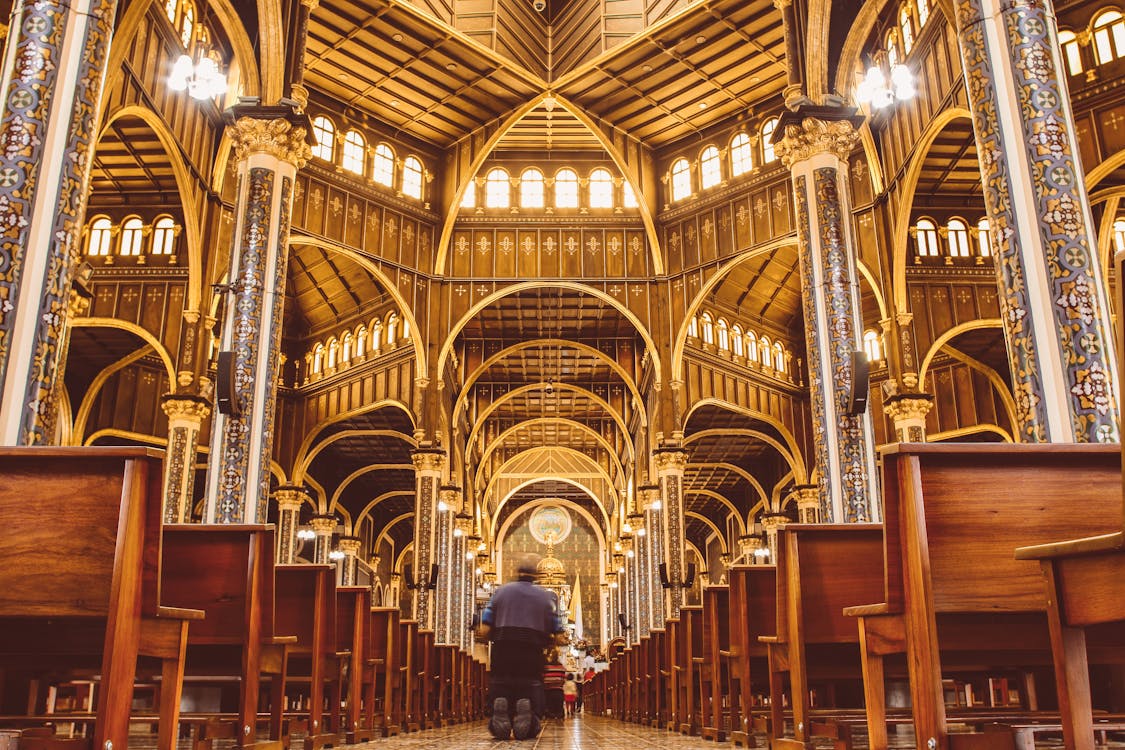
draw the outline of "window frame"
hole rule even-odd
[[[701,190],[706,190],[720,185],[722,181],[721,156],[717,146],[709,145],[700,154],[700,182]]]
[[[680,157],[673,162],[670,168],[671,196],[672,202],[677,202],[692,196],[691,173],[690,164],[686,158]]]
[[[520,173],[519,198],[520,208],[546,209],[546,178],[542,171],[535,167],[527,167]]]
[[[763,158],[763,164],[772,163],[777,161],[777,156],[775,146],[772,141],[772,139],[780,119],[776,117],[770,117],[762,124],[761,133]]]
[[[118,255],[122,257],[139,257],[144,254],[143,249],[145,230],[145,224],[139,216],[129,216],[121,224],[118,245]]]
[[[731,176],[739,176],[753,170],[753,147],[750,137],[747,133],[740,131],[732,139],[729,145]]]
[[[613,176],[608,170],[599,166],[590,172],[587,189],[588,205],[590,209],[614,209]]]
[[[401,193],[406,196],[418,200],[423,200],[424,167],[420,159],[413,155],[408,155],[403,161]]]
[[[155,220],[152,227],[150,246],[150,254],[154,256],[168,256],[175,255],[176,226],[175,221],[170,215],[161,215]]]
[[[510,174],[504,169],[500,167],[493,167],[487,174],[485,180],[485,207],[491,209],[511,209],[511,181]]]
[[[579,184],[578,174],[573,168],[563,167],[555,173],[553,188],[553,203],[555,209],[578,209],[580,205]],[[566,186],[565,192],[560,187],[564,185]],[[566,198],[565,202],[562,198]]]
[[[336,137],[336,130],[335,123],[325,115],[319,115],[312,120],[312,126],[315,144],[312,148],[312,156],[330,162],[334,161]],[[322,134],[327,134],[326,138],[322,141]]]
[[[114,231],[114,224],[108,216],[97,216],[90,222],[87,236],[86,255],[93,257],[109,257],[112,253],[112,243]],[[98,241],[98,251],[94,252],[94,241],[96,237]]]
[[[365,176],[366,160],[366,140],[361,132],[355,129],[350,129],[344,135],[341,157],[341,167],[346,171],[359,176]]]
[[[392,189],[394,184],[396,155],[394,150],[388,143],[381,142],[376,145],[373,156],[371,179],[376,183]]]

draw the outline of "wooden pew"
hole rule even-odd
[[[176,599],[172,592],[161,591],[162,452],[145,448],[109,448],[0,448],[0,513],[6,533],[6,556],[0,572],[0,668],[28,673],[90,666],[100,674],[92,741],[95,748],[127,748],[130,710],[140,656],[160,660],[159,749],[174,750],[189,624],[205,614]]]
[[[299,726],[306,730],[304,745],[305,750],[341,744],[343,738],[333,720],[337,716],[340,697],[340,655],[336,643],[336,604],[335,566],[315,564],[276,565],[277,620],[279,629],[296,636],[297,642],[290,647],[286,675],[288,693],[297,687],[308,702],[308,708],[297,707],[293,712],[302,718],[289,721],[290,730]],[[330,707],[326,717],[324,709],[326,698]]]
[[[696,677],[702,659],[703,643],[702,605],[681,606],[675,646],[676,654],[673,664],[677,700],[676,705],[676,727],[682,734],[693,735],[698,733],[700,726],[700,710],[699,687]]]
[[[702,723],[701,736],[705,739],[720,742],[725,741],[727,735],[725,719],[731,712],[724,712],[724,701],[732,698],[730,674],[730,637],[729,588],[726,584],[706,587],[703,591],[703,661],[699,670]]]
[[[371,610],[371,588],[361,586],[337,587],[336,648],[338,652],[351,652],[347,673],[346,692],[346,715],[341,723],[338,718],[336,725],[345,729],[347,745],[370,741],[376,735],[375,720],[375,696],[377,672],[383,664],[376,656],[375,637],[385,637],[385,631],[376,635]]]
[[[417,621],[400,619],[399,626],[400,648],[398,652],[401,687],[401,697],[400,712],[403,728],[408,732],[420,731],[420,707],[418,703],[417,654],[417,635],[418,625]]]
[[[221,718],[198,726],[196,747],[200,750],[210,748],[214,739],[234,739],[240,747],[256,745],[260,686],[263,677],[271,682],[269,729],[270,748],[280,748],[284,702],[284,674],[289,644],[295,643],[295,637],[277,631],[275,623],[273,526],[261,525],[223,525],[179,524],[164,526],[162,592],[206,613],[206,618],[189,632],[186,669],[189,676],[203,676],[207,680],[236,679],[240,690],[233,720]]]
[[[1119,519],[1121,475],[1118,446],[1050,445],[904,444],[883,449],[883,483],[886,530],[885,595],[874,605],[849,609],[858,619],[864,654],[864,680],[872,749],[886,747],[883,690],[883,660],[886,655],[905,651],[909,672],[915,729],[919,747],[948,747],[949,739],[941,680],[943,667],[990,668],[1044,664],[1049,658],[1049,635],[1042,578],[1035,565],[1014,559],[1017,547],[1057,538],[1061,517],[1076,534],[1096,533]]]
[[[415,663],[416,715],[421,729],[432,729],[436,727],[438,715],[437,704],[437,683],[439,676],[436,666],[436,653],[434,641],[434,631],[418,629],[415,632],[416,643],[415,650]]]
[[[374,705],[377,709],[374,726],[384,736],[398,735],[402,724],[402,679],[400,668],[401,633],[399,623],[400,613],[397,607],[375,607],[370,610],[372,655],[375,665]]]
[[[843,615],[843,608],[881,595],[884,585],[879,576],[883,555],[882,526],[875,524],[790,524],[779,532],[776,566],[777,594],[777,629],[775,637],[763,636],[759,639],[767,644],[770,676],[770,733],[772,746],[776,749],[809,747],[810,736],[809,670],[813,670],[831,681],[860,676],[859,640],[854,621]],[[793,739],[784,738],[784,678],[788,675],[794,730]]]
[[[777,601],[776,570],[773,565],[762,566],[735,565],[728,570],[731,671],[732,742],[737,746],[750,747],[754,745],[752,726],[752,711],[756,704],[755,677],[763,695],[768,692],[768,647],[758,639],[773,637],[777,632]]]
[[[654,728],[663,728],[669,719],[670,695],[669,683],[671,674],[669,668],[670,663],[666,629],[652,629],[650,633],[650,643],[648,671],[651,679],[651,699],[653,703],[649,725]]]

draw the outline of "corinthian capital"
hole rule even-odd
[[[241,161],[256,153],[265,153],[301,168],[306,164],[311,154],[311,150],[306,140],[306,128],[298,126],[283,118],[263,119],[251,117],[241,117],[229,128],[234,145],[236,160]]]
[[[776,153],[786,167],[791,169],[795,164],[822,153],[829,153],[846,162],[851,152],[860,140],[858,131],[851,121],[844,119],[827,121],[814,117],[807,117],[798,124],[788,124],[784,130],[784,137],[776,146]]]
[[[678,471],[682,472],[685,468],[687,463],[687,452],[681,449],[675,448],[661,448],[653,451],[653,457],[658,474],[662,474],[666,471]]]
[[[417,472],[429,472],[440,473],[444,467],[446,458],[445,452],[439,449],[419,449],[412,452],[412,460]]]

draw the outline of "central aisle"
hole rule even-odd
[[[500,748],[511,750],[691,750],[706,748],[716,749],[716,743],[705,741],[697,737],[689,737],[604,718],[585,715],[577,719],[561,720],[547,720],[539,737],[534,740],[518,741],[514,740],[498,741],[491,738],[484,722],[432,730],[393,737],[355,746],[359,750],[376,747],[397,750],[496,750]]]

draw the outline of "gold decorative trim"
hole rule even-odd
[[[310,497],[306,491],[300,488],[279,488],[275,493],[275,498],[280,511],[299,511],[306,498]]]
[[[306,140],[306,131],[304,127],[296,126],[284,119],[265,120],[249,117],[241,117],[229,128],[234,147],[236,160],[240,162],[257,153],[268,154],[293,165],[298,169],[302,168],[311,156],[311,150]]]
[[[653,456],[658,473],[675,470],[682,472],[686,467],[688,455],[686,451],[675,449],[663,449],[655,452]]]
[[[176,396],[163,399],[160,407],[171,421],[181,420],[188,421],[193,421],[199,424],[211,414],[211,405],[206,399],[190,396]]]
[[[446,457],[444,452],[439,450],[417,450],[412,453],[412,460],[417,472],[429,472],[440,473],[443,469],[445,465]]]
[[[775,145],[775,152],[787,168],[792,169],[794,165],[822,153],[829,153],[846,163],[850,154],[858,144],[860,139],[860,133],[851,122],[845,119],[828,121],[813,117],[807,117],[799,125],[791,124],[785,127],[784,137]]]
[[[884,412],[895,423],[903,421],[919,421],[923,422],[933,406],[933,397],[927,394],[913,394],[897,397],[884,403]]]

